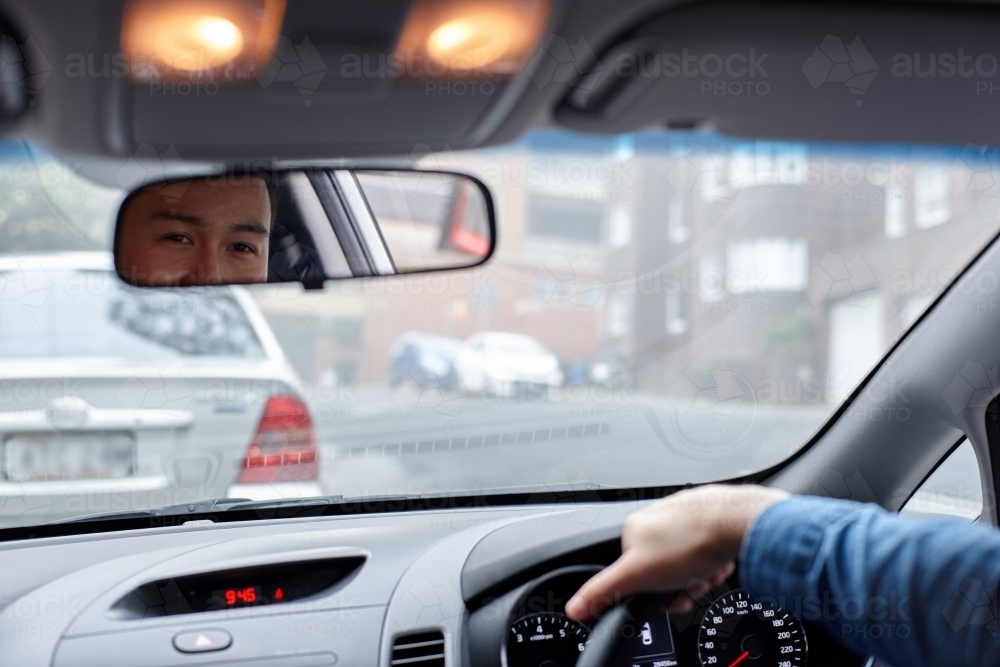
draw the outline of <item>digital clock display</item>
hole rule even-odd
[[[316,561],[277,564],[190,575],[151,582],[141,586],[117,602],[113,608],[124,617],[140,618],[152,616],[165,616],[254,607],[290,602],[314,596],[328,590],[349,576],[361,566],[365,559],[359,556]]]
[[[222,599],[227,607],[245,607],[263,604],[272,604],[284,602],[288,598],[281,586],[246,586],[238,588],[228,588],[212,592],[212,597]]]
[[[235,606],[240,602],[241,606],[254,604],[260,596],[258,592],[258,587],[249,587],[238,589],[229,589],[224,591],[224,596],[227,606]]]

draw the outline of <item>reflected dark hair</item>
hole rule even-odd
[[[277,215],[278,199],[278,191],[282,184],[278,175],[271,171],[254,171],[238,169],[230,169],[224,172],[204,175],[186,176],[149,183],[136,188],[122,203],[119,211],[123,211],[131,199],[142,192],[162,189],[176,183],[201,181],[212,181],[217,179],[234,180],[252,178],[259,178],[264,182],[268,195],[270,210],[270,223],[273,227]]]
[[[254,177],[259,178],[264,182],[267,192],[269,202],[270,214],[269,228],[273,229],[277,215],[279,187],[281,187],[280,176],[269,170],[265,171],[261,170],[247,170],[235,168],[231,168],[221,175],[226,178],[243,179]],[[219,176],[207,176],[203,178],[215,178]]]

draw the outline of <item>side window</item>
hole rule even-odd
[[[966,439],[953,451],[921,485],[901,509],[901,514],[913,516],[947,516],[973,521],[978,519],[983,509],[983,496],[978,459],[971,444]]]

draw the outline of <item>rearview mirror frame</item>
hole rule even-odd
[[[142,183],[124,198],[116,216],[113,246],[115,269],[120,279],[134,287],[173,287],[299,283],[307,290],[322,289],[327,281],[417,274],[473,269],[491,260],[497,246],[496,208],[489,187],[475,176],[455,171],[366,165],[355,167],[260,168],[246,169],[232,167]],[[135,242],[128,240],[136,223],[133,218],[147,208],[148,193],[154,193],[158,212],[153,217],[179,219],[190,225],[203,225],[183,210],[193,201],[204,201],[197,191],[188,190],[194,184],[204,185],[247,186],[258,178],[263,180],[270,212],[266,242],[261,243],[265,275],[261,280],[260,263],[253,274],[223,275],[202,263],[197,273],[175,270],[176,262],[166,271],[144,270],[150,263],[135,260]],[[470,260],[466,262],[413,264],[398,268],[384,231],[386,222],[380,220],[358,178],[387,175],[420,182],[425,177],[450,184],[454,191],[434,194],[442,203],[441,236],[435,250]],[[458,219],[458,201],[464,196],[467,202],[463,215],[480,215],[477,230],[464,230],[466,218]],[[239,198],[236,207],[215,202],[225,215],[239,216]],[[289,218],[278,217],[296,212],[293,233],[287,233]],[[294,261],[275,261],[279,252],[288,252]],[[307,268],[295,265],[301,261],[303,247],[308,252]],[[445,247],[443,242],[459,238],[465,242]],[[256,222],[263,223],[263,209],[257,208]],[[416,220],[395,220],[415,226]],[[259,188],[253,195],[261,202]],[[177,241],[182,247],[194,243]],[[287,248],[289,238],[296,247]],[[261,225],[241,225],[241,229]]]

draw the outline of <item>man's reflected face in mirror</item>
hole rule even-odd
[[[272,202],[267,182],[258,175],[227,175],[173,182],[146,187],[134,194],[126,203],[120,216],[116,244],[116,266],[123,279],[132,284],[149,286],[233,284],[261,283],[267,280],[269,237],[273,217]]]

